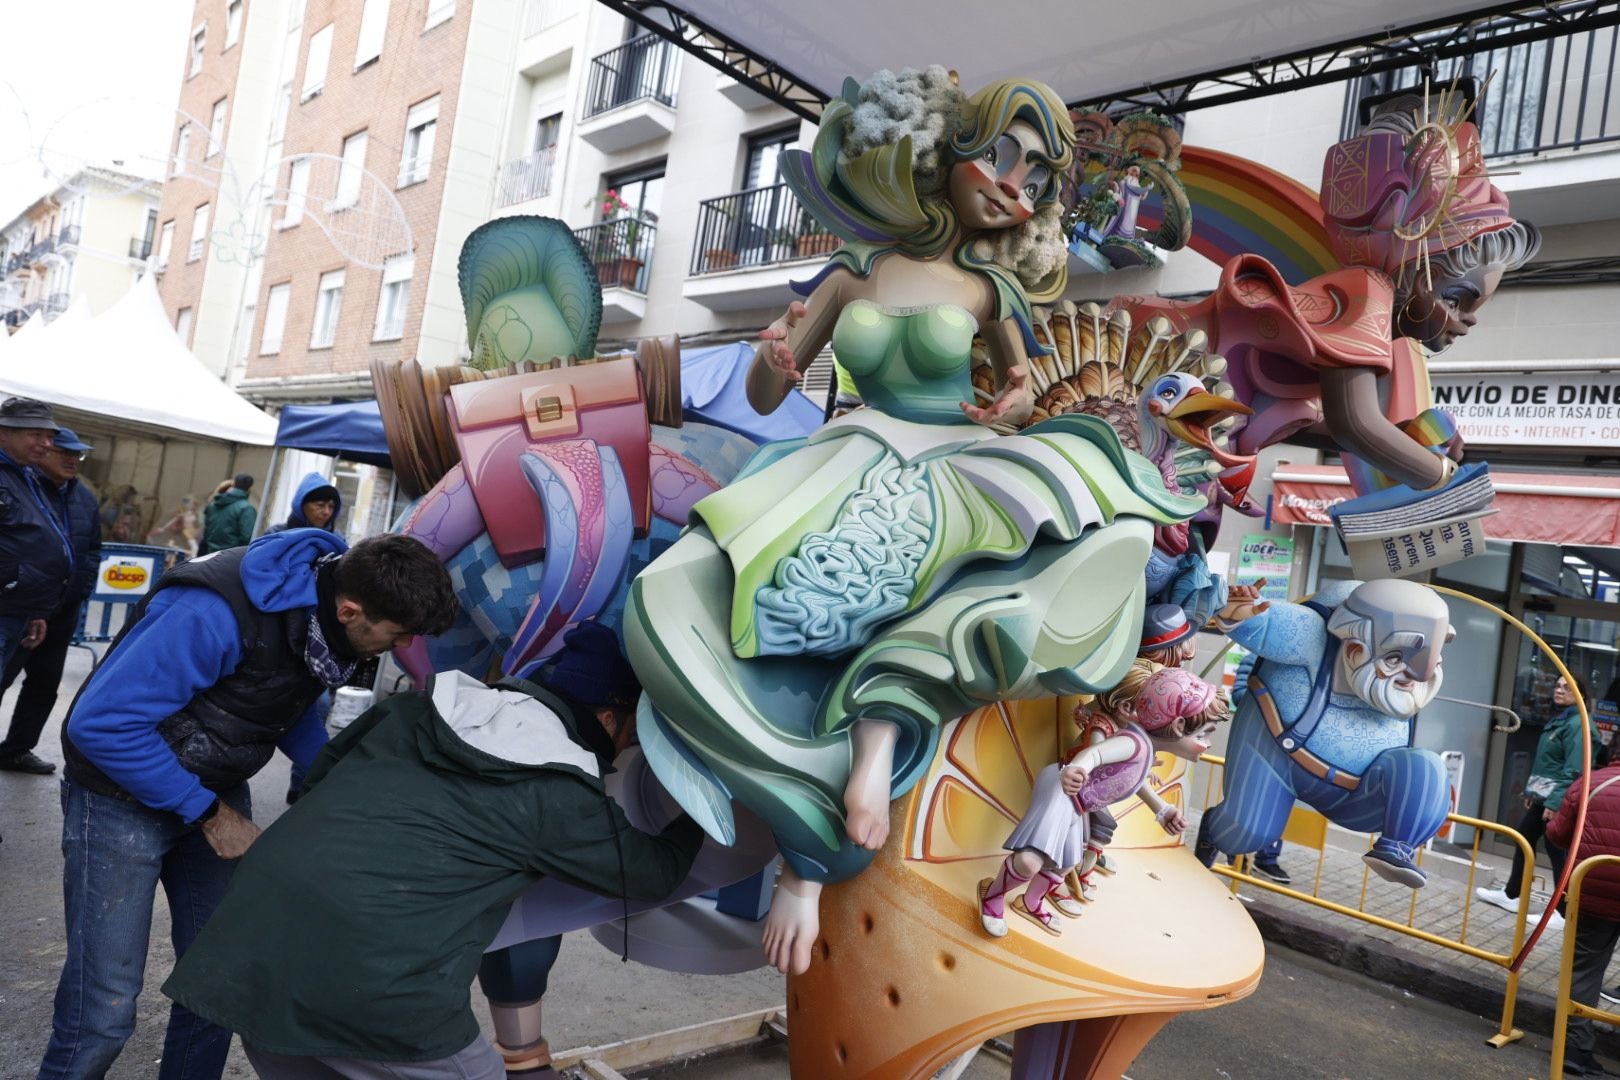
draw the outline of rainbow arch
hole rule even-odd
[[[1192,249],[1218,265],[1242,253],[1258,253],[1276,266],[1286,281],[1294,285],[1340,268],[1327,239],[1317,193],[1290,177],[1246,159],[1215,150],[1186,145],[1181,152],[1182,167],[1177,174],[1193,207]],[[1159,225],[1160,212],[1157,204],[1143,207],[1139,223],[1152,229]]]

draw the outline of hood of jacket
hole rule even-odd
[[[598,785],[604,768],[598,757],[581,742],[574,713],[558,698],[539,687],[516,680],[506,680],[492,688],[463,673],[451,671],[433,676],[430,692],[433,709],[425,711],[417,726],[416,741],[426,763],[440,770],[474,775],[491,782],[510,782],[531,778],[543,770],[565,770]]]
[[[309,472],[300,482],[292,498],[287,521],[288,528],[314,528],[302,513],[302,504],[318,491],[328,491],[335,504],[332,518],[323,528],[327,531],[335,531],[336,524],[342,512],[342,501],[341,494],[333,483],[319,472]]]
[[[316,564],[326,554],[343,554],[348,546],[341,537],[323,530],[307,528],[285,531],[260,537],[249,546],[241,564],[241,580],[250,600],[259,610],[270,613],[302,607],[313,607],[317,601]]]

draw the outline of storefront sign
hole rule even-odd
[[[1539,375],[1430,374],[1434,404],[1454,416],[1465,442],[1485,445],[1620,447],[1620,372],[1548,372]]]

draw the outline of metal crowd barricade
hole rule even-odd
[[[1574,1016],[1620,1026],[1620,1014],[1574,1001],[1571,996],[1574,957],[1580,914],[1581,891],[1587,874],[1596,867],[1605,865],[1620,866],[1620,855],[1595,855],[1582,860],[1573,872],[1567,892],[1564,940],[1562,945],[1550,1074],[1552,1080],[1562,1077],[1566,1051],[1568,1021]]]
[[[1251,886],[1497,965],[1507,972],[1503,1009],[1497,1033],[1486,1040],[1496,1049],[1523,1038],[1523,1031],[1513,1026],[1521,974],[1511,967],[1526,937],[1535,863],[1533,849],[1519,832],[1502,824],[1450,813],[1446,819],[1455,825],[1473,828],[1474,834],[1458,937],[1451,938],[1415,927],[1418,890],[1413,890],[1404,923],[1366,910],[1369,870],[1364,867],[1359,902],[1355,908],[1319,896],[1326,855],[1327,819],[1316,811],[1295,805],[1282,837],[1285,843],[1314,848],[1319,856],[1310,893],[1258,877],[1247,872],[1253,856],[1242,856],[1231,866],[1217,862],[1212,871],[1231,879],[1234,894],[1240,884]],[[1523,856],[1518,908],[1513,923],[1511,946],[1504,954],[1467,943],[1467,939],[1483,832],[1494,832],[1510,840]],[[1202,809],[1208,809],[1217,769],[1225,769],[1225,757],[1206,753],[1198,764],[1212,766],[1205,774]],[[1573,940],[1572,918],[1566,926],[1565,942]],[[1420,867],[1424,858],[1421,850],[1416,858]]]
[[[81,609],[79,623],[71,643],[91,653],[93,667],[98,665],[102,655],[92,645],[109,643],[117,637],[134,607],[149,593],[164,573],[187,558],[185,553],[172,548],[124,543],[104,543],[102,548],[95,589]]]

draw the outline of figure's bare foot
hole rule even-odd
[[[894,750],[899,731],[895,725],[884,721],[861,720],[852,727],[853,756],[851,774],[844,795],[847,835],[859,846],[875,851],[882,847],[888,836]]]
[[[784,974],[803,974],[810,964],[812,947],[819,934],[819,899],[822,889],[821,883],[803,880],[789,868],[784,866],[765,923],[762,939],[763,950],[768,963]]]

